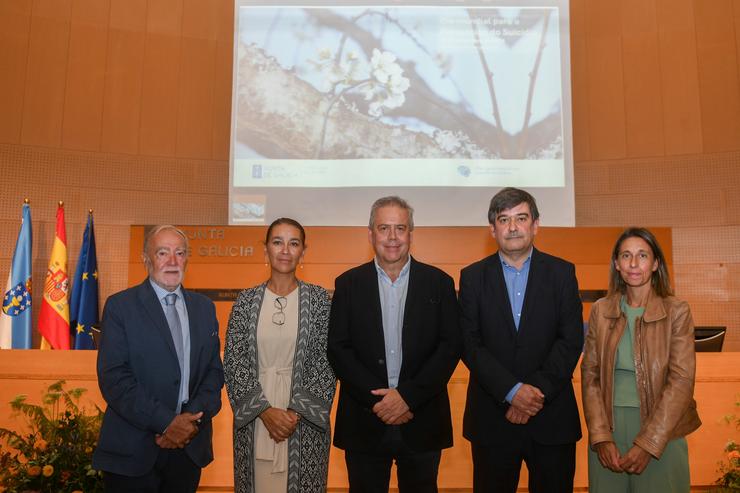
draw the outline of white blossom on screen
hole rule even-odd
[[[460,138],[450,131],[444,130],[439,130],[434,133],[434,139],[437,144],[444,150],[451,153],[458,149],[461,144]]]
[[[388,82],[391,77],[395,75],[400,76],[403,72],[400,66],[396,62],[396,56],[389,52],[385,51],[382,52],[377,49],[373,49],[373,54],[371,60],[372,71],[373,75],[379,82],[384,84]]]

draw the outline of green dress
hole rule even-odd
[[[623,473],[615,473],[601,466],[597,453],[589,448],[588,458],[589,466],[589,492],[594,493],[651,493],[655,492],[668,493],[689,493],[690,485],[687,440],[682,437],[668,442],[660,459],[652,458],[644,472],[639,475]],[[620,454],[624,455],[632,447],[634,439],[640,431],[640,407],[635,374],[633,344],[636,321],[642,317],[645,307],[634,308],[629,306],[623,296],[621,303],[621,308],[627,319],[627,326],[620,340],[615,360],[614,379],[613,412],[614,426],[613,437]]]

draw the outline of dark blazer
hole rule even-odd
[[[411,259],[408,287],[402,332],[402,363],[397,389],[414,414],[413,420],[400,426],[402,439],[407,446],[419,452],[443,449],[452,446],[452,428],[447,383],[457,364],[461,347],[459,331],[459,311],[452,278],[439,269]],[[372,452],[378,449],[387,426],[372,412],[372,406],[381,399],[369,393],[373,389],[388,388],[382,316],[376,267],[372,261],[345,272],[336,279],[329,326],[328,355],[337,377],[341,382],[335,426],[334,446],[359,452]]]
[[[141,284],[113,295],[106,301],[102,324],[102,338],[98,354],[97,367],[99,387],[107,405],[98,444],[93,457],[93,465],[95,469],[131,476],[142,475],[152,469],[160,449],[155,442],[155,434],[161,434],[174,418],[179,393],[180,369],[171,334],[161,305],[148,279]],[[184,450],[197,466],[203,467],[212,461],[212,419],[221,408],[221,390],[224,380],[222,364],[220,358],[218,324],[213,303],[207,297],[181,289],[187,310],[190,333],[190,363],[189,400],[182,408],[183,412],[204,412],[200,430]]]
[[[546,444],[560,444],[573,443],[581,437],[580,420],[571,380],[583,346],[582,306],[573,264],[533,249],[519,329],[514,324],[499,255],[495,254],[462,269],[460,282],[461,326],[464,342],[463,360],[470,370],[470,374],[462,433],[468,440],[483,445],[502,444],[517,440],[525,426],[536,442]],[[545,393],[545,404],[542,410],[525,425],[515,425],[506,420],[505,413],[509,405],[504,399],[507,394],[517,382],[529,383]]]

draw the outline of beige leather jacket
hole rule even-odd
[[[638,393],[640,401],[641,430],[633,442],[656,458],[660,457],[668,441],[689,434],[701,425],[693,397],[695,373],[694,326],[688,304],[673,297],[661,298],[651,291],[643,316],[635,326],[634,357]],[[620,294],[599,299],[592,307],[581,368],[583,406],[591,446],[606,441],[613,441],[613,386],[616,349],[626,327],[626,319],[620,308]]]

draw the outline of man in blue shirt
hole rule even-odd
[[[464,343],[463,360],[470,370],[470,375],[462,433],[472,443],[475,492],[516,492],[522,461],[526,462],[529,473],[529,491],[533,493],[572,492],[575,467],[575,443],[581,436],[579,416],[571,379],[583,346],[582,311],[574,265],[539,251],[532,246],[539,227],[539,212],[534,198],[524,190],[506,187],[492,198],[488,213],[491,233],[499,246],[496,253],[463,269],[460,281],[461,326]]]
[[[344,450],[351,493],[387,493],[392,463],[397,466],[400,493],[432,493],[437,491],[437,475],[442,449],[452,446],[452,430],[447,383],[458,362],[461,347],[459,329],[459,312],[452,278],[437,268],[416,261],[409,253],[413,235],[413,209],[400,197],[385,197],[376,201],[371,209],[368,237],[375,253],[372,261],[349,270],[336,279],[329,326],[328,355],[336,375],[341,382],[335,426],[334,445]]]

